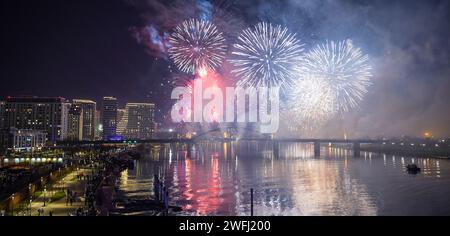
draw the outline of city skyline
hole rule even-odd
[[[75,141],[90,141],[99,140],[99,133],[102,132],[103,123],[107,124],[110,123],[115,127],[108,135],[102,138],[107,141],[110,136],[120,135],[117,131],[117,121],[120,116],[116,113],[117,107],[117,100],[112,97],[103,97],[106,102],[113,100],[114,104],[105,104],[102,101],[98,107],[96,102],[92,100],[78,98],[70,100],[60,97],[34,97],[9,97],[4,101],[0,101],[0,131],[2,135],[15,134],[30,134],[23,137],[33,137],[32,132],[42,132],[45,134],[44,143],[48,141],[52,142],[68,140]],[[153,103],[131,103],[127,102],[127,106],[144,106],[138,111],[132,112],[128,115],[131,122],[126,121],[122,136],[134,139],[150,138],[155,132],[155,126],[154,113],[155,107]],[[9,143],[2,143],[9,140],[2,137],[1,148],[16,146]],[[43,142],[39,142],[33,146],[43,146]],[[114,123],[108,121],[114,117]],[[145,116],[145,121],[140,117]],[[109,112],[113,112],[110,117]]]
[[[59,0],[6,0],[1,2],[0,83],[0,223],[10,221],[25,225],[20,219],[36,216],[63,216],[91,217],[74,228],[84,230],[109,228],[130,233],[140,221],[151,232],[155,227],[169,233],[215,234],[220,233],[274,233],[283,228],[296,232],[307,232],[301,225],[313,226],[314,232],[323,228],[348,232],[346,228],[311,223],[307,218],[277,218],[281,216],[450,216],[450,1],[444,0],[96,0],[63,1]],[[117,221],[133,223],[129,227],[114,223],[115,216],[128,216]],[[106,216],[106,227],[99,225],[97,216]],[[396,222],[403,230],[413,228]],[[54,221],[46,226],[61,225]],[[4,229],[13,229],[7,222]],[[87,221],[95,226],[86,228]]]
[[[42,3],[27,3],[30,9],[42,5],[39,11],[24,11],[21,4],[14,2],[4,3],[4,8],[10,10],[1,18],[6,37],[3,42],[5,49],[1,66],[3,84],[0,88],[0,97],[30,95],[55,97],[56,96],[89,98],[98,102],[106,95],[114,95],[124,107],[125,101],[154,102],[157,106],[156,119],[164,123],[171,107],[170,94],[174,74],[180,73],[168,56],[158,48],[157,37],[171,32],[171,27],[198,13],[191,7],[171,20],[170,15],[179,10],[180,1],[173,1],[174,9],[163,1],[151,1],[147,2],[114,0],[108,3],[106,9],[103,1],[93,1],[78,3],[60,3],[49,1]],[[318,131],[317,136],[329,136],[347,134],[352,137],[418,135],[428,131],[439,137],[450,137],[450,114],[449,93],[445,90],[450,87],[448,66],[450,57],[444,53],[449,47],[447,30],[449,22],[448,1],[413,1],[412,5],[398,0],[392,4],[382,1],[378,3],[351,2],[343,3],[300,2],[286,0],[277,2],[263,1],[227,2],[222,10],[227,12],[223,19],[230,19],[234,24],[224,25],[226,32],[237,32],[260,21],[269,21],[289,27],[305,43],[312,45],[327,39],[340,40],[348,38],[370,55],[373,68],[373,84],[360,107],[334,120]],[[144,36],[150,32],[155,33],[154,38]],[[155,9],[160,9],[160,14],[151,14]],[[227,33],[227,39],[236,37]],[[23,39],[33,40],[32,45]],[[22,11],[21,18],[14,17]],[[196,5],[187,1],[186,6]],[[358,20],[350,22],[349,17]]]

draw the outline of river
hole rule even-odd
[[[405,157],[362,152],[360,157],[354,157],[351,150],[341,147],[321,147],[321,157],[314,157],[313,146],[308,144],[280,144],[280,153],[275,155],[271,144],[252,142],[228,143],[208,142],[189,147],[179,144],[152,146],[145,150],[141,159],[136,161],[134,169],[122,172],[120,180],[120,189],[129,197],[152,197],[153,176],[157,174],[162,178],[170,193],[171,203],[181,206],[188,215],[250,215],[250,189],[254,188],[254,213],[259,216],[322,215],[450,215],[450,160]],[[410,174],[405,169],[405,165],[415,163],[423,170],[416,174]]]

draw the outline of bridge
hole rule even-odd
[[[274,152],[278,153],[280,143],[309,143],[314,144],[314,153],[316,157],[320,156],[320,147],[322,143],[333,144],[351,144],[354,152],[354,156],[359,157],[361,144],[379,144],[383,142],[382,140],[368,139],[317,139],[287,138],[280,139],[262,138],[201,138],[199,137],[197,138],[188,139],[184,138],[162,139],[154,139],[126,141],[66,141],[58,142],[56,146],[68,146],[91,145],[95,146],[100,145],[117,145],[140,144],[162,144],[181,143],[192,144],[203,141],[230,142],[248,141],[249,142],[271,142],[273,146]]]

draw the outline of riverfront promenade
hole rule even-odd
[[[81,200],[80,197],[84,197],[84,193],[87,181],[88,180],[79,180],[76,176],[81,174],[88,175],[90,170],[88,169],[81,169],[72,172],[67,175],[63,178],[59,180],[48,189],[47,189],[45,197],[43,193],[36,199],[32,201],[31,206],[31,216],[39,216],[38,210],[42,208],[43,210],[43,216],[48,216],[51,211],[53,216],[67,216],[71,213],[74,214],[77,209],[84,206],[84,201]],[[67,189],[77,193],[77,198],[72,205],[68,204],[66,200],[67,196],[63,197],[55,202],[49,202],[52,196],[52,191],[54,195],[54,193],[58,192],[63,191],[67,194]],[[17,213],[17,216],[30,216],[30,207],[28,206],[27,208]],[[44,204],[45,199],[46,200],[45,207]],[[51,191],[49,190],[54,189]]]

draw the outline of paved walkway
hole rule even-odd
[[[84,207],[84,201],[81,201],[79,197],[83,197],[86,183],[86,180],[78,180],[77,175],[81,174],[88,175],[90,170],[86,169],[80,169],[80,170],[72,172],[57,182],[53,185],[55,193],[62,190],[59,186],[64,186],[64,190],[67,194],[67,189],[77,193],[77,200],[71,205],[66,203],[67,196],[55,202],[48,203],[48,199],[52,196],[48,189],[46,195],[47,201],[44,207],[44,194],[42,194],[36,199],[32,201],[31,208],[31,216],[38,216],[38,209],[43,208],[44,210],[44,216],[49,216],[49,212],[51,211],[53,216],[67,216],[71,213],[73,213],[80,207]],[[30,215],[29,209],[25,211],[18,215]]]

